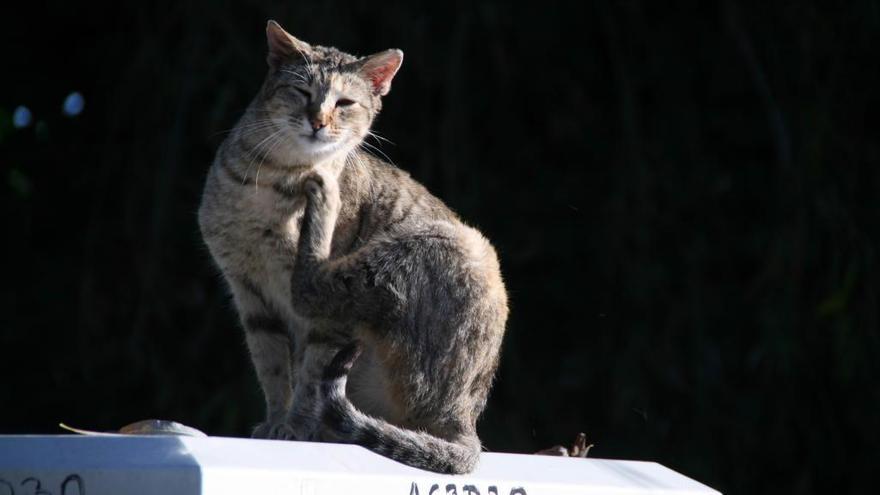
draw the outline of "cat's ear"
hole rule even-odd
[[[276,68],[286,61],[291,61],[311,55],[311,47],[306,43],[296,38],[285,31],[278,23],[273,20],[268,20],[266,31],[269,51],[267,57],[267,61],[270,67]]]
[[[403,52],[398,49],[390,49],[385,51],[372,55],[366,57],[358,62],[359,66],[358,71],[367,81],[371,83],[375,94],[383,96],[387,94],[390,90],[392,80],[402,64],[403,56]]]

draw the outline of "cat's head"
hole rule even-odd
[[[312,164],[348,153],[362,142],[381,107],[381,97],[389,92],[392,79],[402,63],[403,52],[396,49],[387,50],[370,56],[359,58],[330,47],[311,45],[295,38],[274,21],[269,21],[267,27],[269,73],[257,102],[257,121],[273,121],[275,130],[283,133],[286,140],[282,146],[278,146],[276,155],[291,163]]]

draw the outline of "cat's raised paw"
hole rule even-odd
[[[310,200],[316,200],[320,201],[323,200],[324,192],[324,183],[323,179],[319,174],[314,176],[304,181],[303,187],[306,194]]]
[[[320,205],[335,208],[339,206],[340,198],[339,186],[336,178],[326,172],[320,171],[315,171],[315,173],[304,180],[303,185],[303,189],[310,202]]]

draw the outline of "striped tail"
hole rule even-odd
[[[360,445],[378,454],[410,466],[435,472],[451,474],[465,474],[473,471],[479,459],[480,443],[476,435],[463,436],[455,441],[450,441],[422,432],[404,429],[365,414],[355,408],[345,395],[346,384],[349,371],[360,353],[360,346],[356,342],[341,349],[325,369],[321,384],[322,394],[326,400],[322,417],[323,436],[326,440]]]

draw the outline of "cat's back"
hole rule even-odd
[[[367,198],[368,206],[367,210],[384,224],[386,228],[395,227],[399,229],[418,229],[427,223],[446,222],[457,225],[462,224],[456,213],[407,172],[372,155],[364,154],[358,165],[366,169],[370,177]]]

